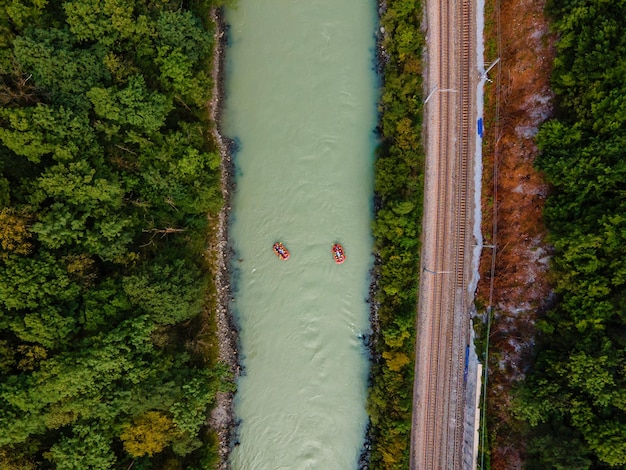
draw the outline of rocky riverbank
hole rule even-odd
[[[211,19],[215,25],[215,42],[212,61],[212,79],[213,85],[212,98],[209,104],[210,118],[214,125],[211,130],[221,156],[221,183],[224,206],[220,212],[217,225],[216,244],[213,248],[215,264],[214,268],[217,297],[216,321],[219,350],[219,361],[228,365],[236,382],[240,370],[237,347],[238,339],[238,331],[229,309],[231,294],[230,277],[228,267],[232,254],[228,236],[228,223],[230,212],[230,199],[234,184],[231,154],[231,142],[221,136],[219,124],[223,105],[224,51],[227,41],[226,28],[221,9],[213,8],[211,12]],[[218,392],[216,405],[211,414],[210,425],[217,433],[219,438],[220,470],[227,470],[231,439],[234,426],[234,411],[233,404],[234,392]]]

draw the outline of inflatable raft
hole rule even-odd
[[[346,258],[345,253],[343,247],[339,244],[337,243],[332,246],[332,251],[333,257],[336,263],[338,264],[342,264],[345,260]]]
[[[276,255],[282,260],[288,260],[290,256],[289,252],[285,247],[282,242],[277,242],[273,245],[273,249]]]

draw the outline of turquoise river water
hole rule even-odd
[[[235,411],[239,421],[238,442],[230,456],[233,470],[356,469],[364,441],[367,418],[365,407],[369,363],[362,335],[369,333],[369,271],[373,262],[371,230],[377,87],[374,68],[376,9],[374,0],[237,0],[237,9],[226,11],[230,44],[227,51],[226,92],[223,128],[227,137],[235,139],[239,149],[234,153],[236,190],[233,194],[230,233],[236,253],[233,262],[234,311],[240,328],[240,355],[244,371],[238,382]],[[272,251],[273,242],[281,240],[292,254],[288,261],[280,261]],[[331,245],[342,242],[348,260],[337,266],[331,256]]]

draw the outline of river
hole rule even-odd
[[[226,20],[229,25],[225,88],[226,96],[222,126],[226,136],[238,142],[234,155],[236,188],[232,200],[230,235],[235,251],[232,267],[234,299],[231,305],[240,329],[240,356],[243,368],[235,401],[238,440],[230,457],[233,470],[323,469],[327,470],[356,468],[362,451],[368,418],[365,410],[369,361],[362,337],[370,332],[368,294],[373,259],[371,230],[376,113],[378,83],[374,69],[376,16],[376,3],[370,0],[237,0],[237,8],[226,11]],[[330,253],[334,242],[342,243],[348,260],[342,265],[335,264]],[[280,261],[271,249],[274,241],[282,241],[292,254],[288,261]]]

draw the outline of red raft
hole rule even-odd
[[[335,261],[337,264],[341,264],[345,261],[346,257],[343,248],[340,244],[337,243],[332,246],[332,251],[333,257]]]
[[[288,260],[290,256],[289,252],[282,243],[283,242],[277,242],[273,245],[273,249],[276,255],[282,260]]]

